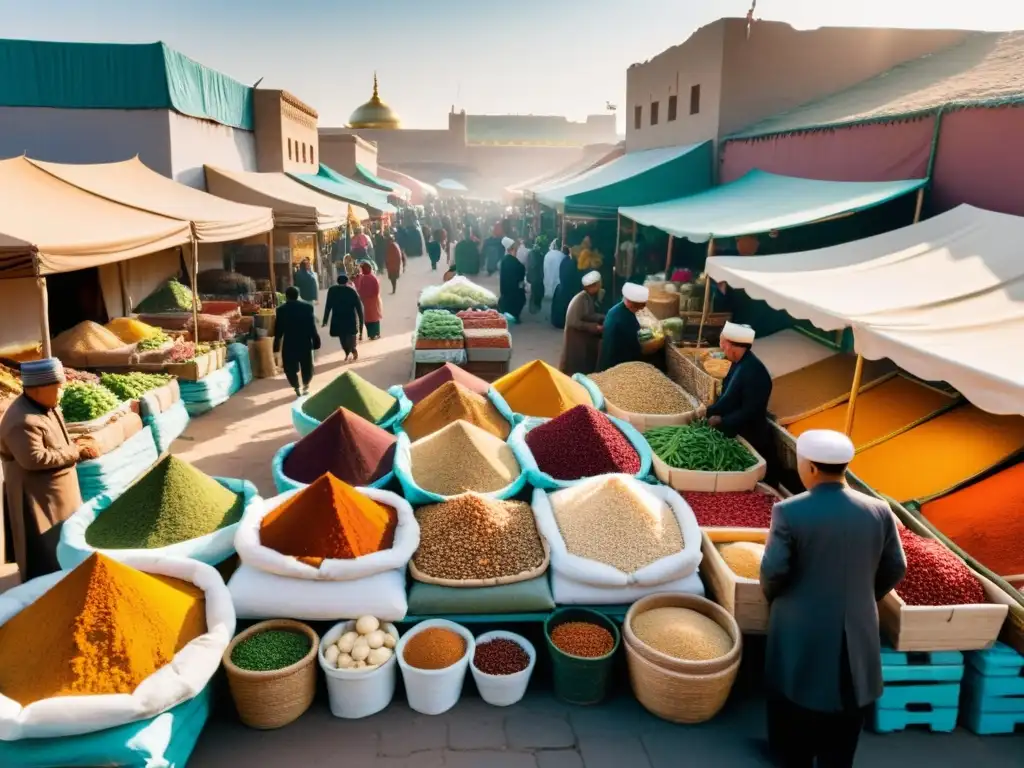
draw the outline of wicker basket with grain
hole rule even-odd
[[[316,691],[317,669],[316,662],[320,638],[308,625],[293,620],[277,619],[258,623],[236,636],[227,647],[222,660],[239,717],[244,724],[255,729],[268,730],[282,727],[298,719],[311,705]],[[255,634],[269,630],[284,630],[306,635],[310,641],[310,650],[300,661],[282,669],[266,671],[250,671],[239,668],[230,660],[235,648],[239,643]]]
[[[670,346],[666,351],[666,368],[668,376],[686,391],[697,398],[704,405],[712,405],[721,393],[722,382],[705,371],[699,361],[709,351],[690,348]]]
[[[643,598],[632,605],[623,623],[623,635],[631,686],[638,701],[652,714],[672,722],[689,724],[704,722],[714,717],[725,705],[737,676],[742,656],[742,636],[736,621],[720,606],[704,598],[684,593],[660,593]],[[726,655],[709,661],[685,661],[660,652],[640,641],[632,630],[632,623],[635,617],[649,610],[663,607],[676,607],[694,610],[712,619],[725,630],[734,643]]]
[[[654,316],[660,320],[678,316],[680,309],[680,298],[677,293],[665,292],[657,292],[651,291],[647,304],[647,308],[651,311]]]

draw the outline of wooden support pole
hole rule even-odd
[[[49,321],[48,314],[48,293],[46,279],[40,276],[36,278],[37,286],[40,298],[40,325],[42,356],[47,359],[52,356]]]
[[[192,307],[192,311],[194,327],[193,341],[198,344],[200,340],[200,332],[198,320],[198,274],[199,268],[198,243],[194,236],[191,238],[192,256],[192,290],[193,294]]]
[[[705,263],[705,288],[701,319],[699,326],[697,341],[697,348],[700,349],[702,342],[703,331],[711,306],[711,279],[706,275],[707,267]],[[708,242],[707,253],[708,259],[714,255],[714,238],[710,237]]]
[[[913,224],[919,223],[922,210],[925,189],[924,185],[918,189],[913,220]]]
[[[851,436],[854,422],[856,403],[859,391],[861,387],[863,370],[863,357],[858,355],[856,361],[853,382],[847,408],[844,432],[847,436]]]
[[[670,280],[670,273],[672,260],[674,240],[674,236],[670,234],[668,241],[667,254],[665,270],[666,280]]]
[[[567,227],[568,223],[565,215],[563,212],[561,219],[561,243],[563,247],[566,245],[567,237]]]
[[[132,315],[132,302],[127,283],[127,279],[125,270],[126,268],[125,262],[119,261],[117,264],[117,269],[122,300],[122,312],[125,317]]]
[[[276,306],[276,282],[275,269],[274,246],[274,230],[270,230],[267,234],[268,260],[270,289],[274,295],[273,298]]]

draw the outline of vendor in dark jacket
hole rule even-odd
[[[613,306],[605,316],[599,355],[598,371],[604,371],[623,363],[639,361],[642,357],[642,347],[638,336],[641,327],[635,315],[644,308],[649,298],[649,288],[633,283],[625,283],[622,292],[623,300]]]
[[[351,357],[358,361],[357,337],[362,337],[364,330],[364,308],[361,298],[349,281],[347,275],[342,274],[338,276],[336,285],[328,288],[322,325],[325,327],[330,325],[329,332],[331,336],[339,339],[347,360]]]
[[[750,326],[727,322],[721,334],[720,345],[731,366],[722,384],[722,394],[707,410],[708,423],[730,437],[738,436],[747,440],[758,454],[765,458],[767,465],[765,481],[769,486],[777,483],[778,464],[767,418],[767,409],[772,390],[772,379],[766,367],[751,350],[756,333]]]

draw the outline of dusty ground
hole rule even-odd
[[[725,710],[711,722],[698,726],[675,726],[645,713],[628,691],[620,690],[608,703],[595,707],[569,707],[558,702],[543,685],[515,707],[500,709],[483,704],[467,681],[467,693],[457,707],[439,718],[419,715],[407,707],[400,689],[388,710],[365,721],[343,721],[331,717],[323,690],[311,709],[296,723],[275,732],[256,732],[239,724],[226,691],[219,696],[218,711],[206,727],[189,765],[193,768],[329,766],[360,768],[667,768],[683,765],[745,768],[770,765],[762,755],[764,703],[760,691],[761,645],[755,640],[747,645],[740,679]],[[297,438],[289,416],[294,394],[282,376],[256,381],[228,403],[193,422],[172,450],[211,474],[250,479],[265,496],[274,494],[270,466],[274,451]],[[874,768],[904,768],[909,765],[956,766],[971,764],[987,768],[1024,767],[1024,740],[1020,736],[978,738],[963,730],[946,736],[917,730],[888,736],[865,735],[857,764]],[[416,313],[416,297],[423,286],[440,280],[441,272],[431,273],[427,259],[415,259],[394,296],[386,295],[382,340],[360,346],[360,361],[351,367],[381,388],[407,381],[411,370],[410,337]],[[514,367],[539,357],[556,364],[562,335],[546,321],[524,312],[524,323],[513,330]],[[337,342],[324,336],[324,350],[319,357],[313,390],[323,386],[343,368]],[[496,290],[496,279],[479,281]]]

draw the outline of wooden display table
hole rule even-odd
[[[500,378],[509,372],[510,365],[509,361],[500,362],[486,361],[477,361],[458,364],[461,368],[487,382],[492,382]],[[445,363],[414,363],[413,379],[419,378],[442,367]]]

